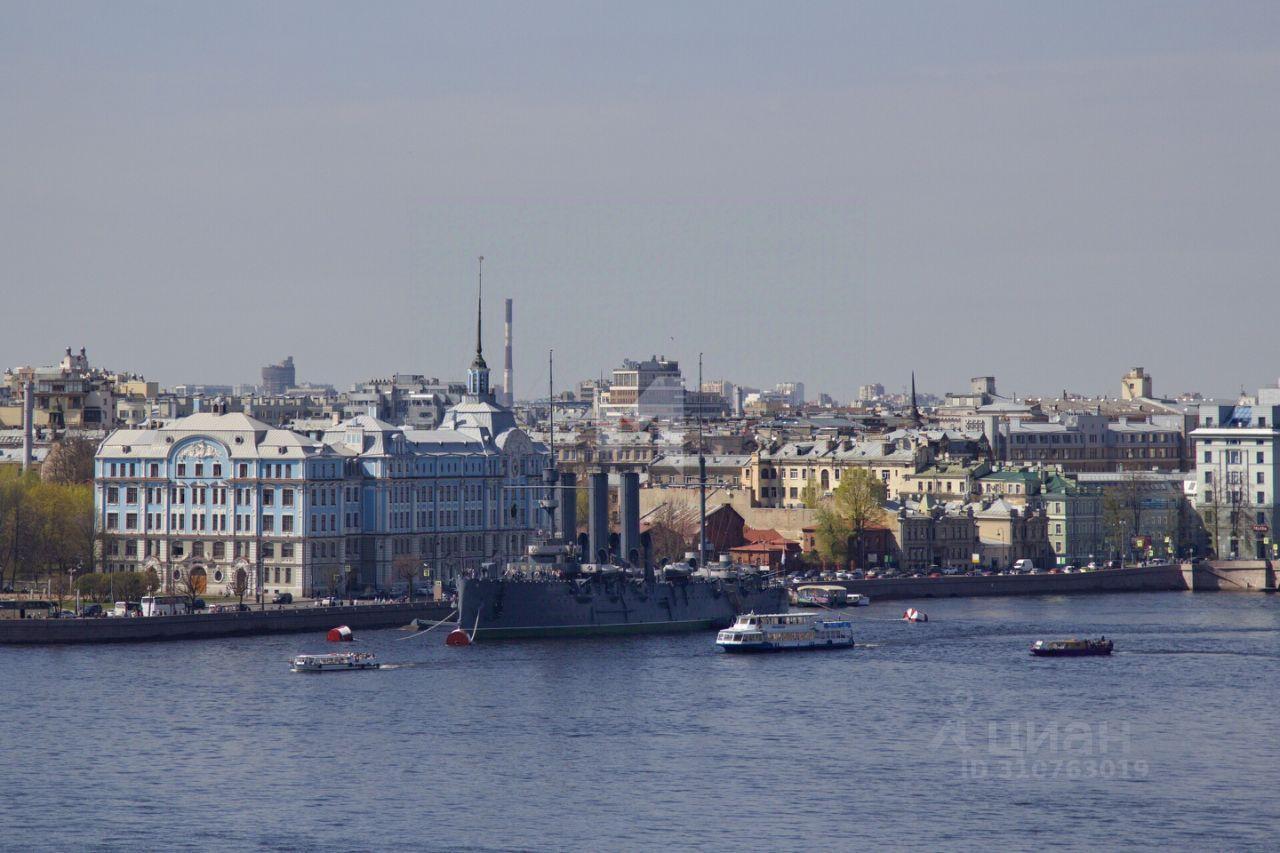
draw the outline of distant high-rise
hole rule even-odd
[[[262,388],[264,395],[271,396],[283,395],[289,388],[296,387],[296,377],[295,368],[292,356],[287,356],[282,363],[263,366],[262,371]]]

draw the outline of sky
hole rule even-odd
[[[1128,367],[1146,366],[1159,393],[1232,393],[1280,378],[1280,4],[1233,2],[765,2],[121,3],[0,3],[0,366],[55,363],[66,346],[87,346],[91,362],[170,384],[257,382],[260,366],[293,354],[300,379],[339,385],[399,371],[460,379],[473,352],[476,256],[485,257],[486,356],[500,369],[502,298],[515,298],[516,395],[542,393],[548,349],[555,348],[558,384],[605,374],[623,358],[663,354],[681,360],[690,378],[702,351],[706,376],[761,387],[792,379],[845,400],[870,381],[900,391],[914,368],[922,391],[963,390],[973,375],[996,374],[1001,393],[1116,393]]]

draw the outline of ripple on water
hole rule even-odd
[[[324,649],[319,637],[276,637],[162,645],[0,650],[0,736],[9,821],[6,846],[136,849],[383,850],[636,849],[833,846],[969,849],[1145,846],[1270,848],[1280,774],[1280,748],[1270,729],[1280,690],[1280,604],[1273,597],[1168,594],[922,601],[931,622],[912,626],[897,619],[909,601],[852,610],[861,645],[848,653],[751,657],[718,654],[709,635],[497,644],[449,650],[435,634],[403,642],[401,631],[362,632],[359,644],[398,666],[382,671],[307,678],[286,671],[291,653]],[[1115,637],[1118,653],[1109,659],[1044,661],[1026,654],[1035,637],[1098,634]],[[1018,745],[1018,731],[1083,723],[1091,743]],[[1112,752],[1097,754],[1099,735]]]

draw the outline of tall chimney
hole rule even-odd
[[[512,338],[513,308],[513,299],[508,297],[505,301],[505,352],[503,384],[505,405],[509,408],[514,406],[513,371]]]
[[[23,406],[23,438],[22,469],[24,473],[29,471],[33,464],[34,406],[34,382],[29,378],[24,385]]]
[[[569,472],[560,472],[559,519],[560,523],[559,536],[564,542],[572,544],[577,542],[577,505],[576,474]]]
[[[587,562],[600,563],[608,561],[609,538],[608,503],[608,474],[603,472],[589,474],[589,546],[590,554]]]
[[[642,563],[643,555],[641,551],[639,521],[639,473],[628,472],[621,475],[620,506],[621,529],[620,534],[620,550],[622,558],[631,566],[637,566]]]

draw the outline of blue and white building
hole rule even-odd
[[[490,560],[501,564],[522,554],[531,537],[551,524],[539,507],[549,452],[517,426],[512,411],[494,402],[477,328],[477,349],[462,402],[448,410],[439,429],[422,430],[395,426],[363,414],[333,425],[319,439],[271,426],[242,414],[202,414],[111,433],[99,448],[95,465],[95,518],[101,537],[98,571],[156,571],[169,588],[193,576],[212,594],[230,594],[241,577],[250,594],[288,592],[301,597],[365,588],[389,589],[405,582],[406,573],[446,580]]]

